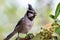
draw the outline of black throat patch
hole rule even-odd
[[[35,15],[31,17],[28,17],[29,16],[28,13],[32,13],[28,11],[27,12],[26,14],[28,18],[30,21],[34,21],[33,20],[35,17]]]
[[[36,17],[34,16],[30,17],[27,18],[31,21],[34,21],[32,20]]]

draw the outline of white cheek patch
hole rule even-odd
[[[35,16],[33,14],[29,13],[29,17]]]

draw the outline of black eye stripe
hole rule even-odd
[[[28,13],[32,13],[34,12],[30,12]]]
[[[31,14],[35,12],[31,11],[28,11],[28,13],[32,13]]]

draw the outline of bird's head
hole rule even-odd
[[[28,4],[27,16],[30,20],[33,20],[35,18],[36,14],[35,10],[34,10],[30,4]]]

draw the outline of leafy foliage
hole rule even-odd
[[[58,25],[58,27],[55,28],[55,31],[57,34],[60,34],[59,30],[60,31],[60,25],[57,23],[57,20],[55,20],[55,19],[57,19],[57,17],[59,16],[59,13],[60,13],[60,3],[58,4],[55,12],[55,16],[54,15],[50,15],[51,18],[54,19],[54,23],[52,24],[53,26],[55,25]],[[55,24],[53,25],[53,24]]]
[[[53,18],[57,19],[58,15],[59,17],[60,9],[60,2],[57,6],[55,13],[55,17]],[[58,27],[55,28],[55,32],[60,35],[60,31],[59,33],[60,29],[60,26],[56,21],[55,19],[55,23],[58,24]]]
[[[55,30],[56,33],[60,35],[60,27],[56,27]]]
[[[48,31],[47,29],[41,29],[44,31],[42,31],[33,38],[32,40],[53,40],[52,37],[52,31]]]
[[[60,9],[60,2],[57,6],[55,13],[55,15],[51,15],[49,16],[53,19],[57,19],[58,15],[59,17]]]
[[[53,20],[55,16],[54,15],[50,15],[50,16]]]
[[[60,10],[60,2],[57,6],[55,13],[55,19],[59,16]]]

